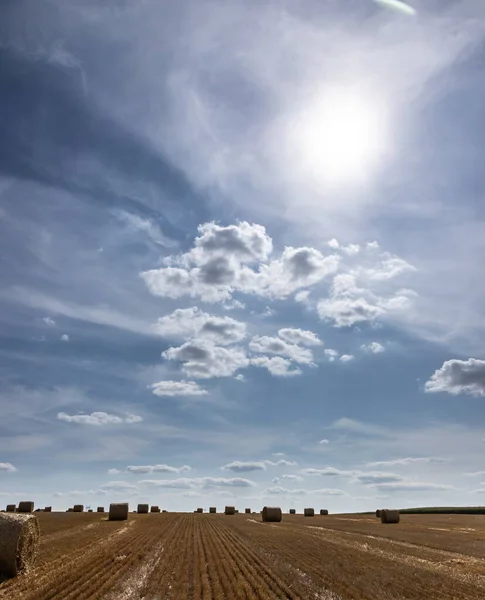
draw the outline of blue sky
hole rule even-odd
[[[413,0],[414,14],[368,0],[284,2],[210,1],[157,2],[23,1],[0,7],[0,277],[0,410],[0,502],[15,502],[26,498],[64,510],[75,502],[96,505],[126,499],[184,511],[208,505],[322,507],[338,512],[421,505],[482,504],[484,495],[485,390],[483,253],[485,242],[483,152],[483,53],[485,5],[479,0]]]

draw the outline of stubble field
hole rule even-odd
[[[131,515],[128,522],[108,522],[104,514],[37,513],[42,533],[36,567],[26,575],[0,583],[0,599],[25,600],[128,600],[209,599],[394,600],[403,599],[424,600],[464,600],[485,598],[485,516],[452,516],[402,515],[400,525],[383,525],[375,517],[350,515],[305,517],[284,515],[282,523],[261,523],[259,515],[159,514]]]

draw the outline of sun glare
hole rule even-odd
[[[294,124],[292,136],[297,158],[306,174],[329,184],[338,184],[360,182],[368,177],[384,152],[386,144],[386,120],[384,107],[358,92],[342,89],[327,89],[303,110],[301,116]]]

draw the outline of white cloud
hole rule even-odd
[[[333,297],[320,301],[317,306],[318,315],[322,319],[333,321],[336,327],[345,327],[353,325],[360,322],[372,321],[385,314],[384,309],[368,302],[365,298]]]
[[[334,249],[338,249],[340,248],[340,244],[337,239],[333,238],[327,242],[327,244],[330,248]]]
[[[287,357],[296,362],[302,364],[311,364],[313,360],[313,355],[311,350],[287,342],[276,337],[266,336],[254,336],[250,343],[249,347],[251,351],[266,354],[275,354]]]
[[[126,423],[130,424],[142,421],[142,418],[136,415],[128,415],[127,417],[123,418],[103,412],[94,412],[90,414],[85,414],[69,415],[64,412],[57,413],[57,419],[70,423],[99,426],[97,425],[117,424]]]
[[[182,467],[175,467],[165,464],[158,464],[154,465],[128,466],[126,469],[127,472],[134,474],[160,473],[178,473],[190,471],[191,467],[187,465],[183,465]]]
[[[186,339],[190,338],[207,339],[215,344],[225,346],[242,340],[246,335],[246,324],[226,316],[222,317],[218,317],[204,312],[197,307],[183,309],[177,309],[172,313],[159,319],[154,328],[156,332],[165,337],[173,339]]]
[[[304,290],[295,294],[294,299],[297,303],[307,304],[309,300],[310,292],[309,290]]]
[[[317,495],[340,496],[345,495],[344,491],[337,489],[326,489],[326,488],[314,490],[300,489],[290,489],[278,486],[268,488],[262,493],[271,495],[294,496]]]
[[[358,472],[353,476],[352,480],[361,483],[365,485],[376,484],[384,484],[403,481],[403,477],[397,474],[392,473],[378,472],[372,472],[364,473]]]
[[[42,319],[45,324],[49,326],[55,326],[56,324],[55,320],[48,316],[47,317],[43,317],[43,319]]]
[[[440,463],[444,462],[444,459],[435,457],[404,457],[406,458],[401,458],[384,461],[370,462],[366,465],[370,467],[391,466],[407,466],[415,464],[424,463]]]
[[[199,226],[199,236],[195,239],[193,248],[187,253],[170,257],[165,260],[166,266],[141,273],[143,279],[151,292],[155,295],[176,299],[185,296],[196,298],[209,302],[225,302],[231,300],[233,293],[238,292],[273,298],[284,298],[298,290],[315,284],[336,271],[340,259],[336,256],[323,256],[316,248],[304,247],[298,248],[286,247],[278,259],[268,260],[272,250],[272,240],[261,225],[243,222],[225,227],[212,223],[206,223]]]
[[[10,463],[5,462],[1,462],[0,465],[0,472],[14,472],[18,470]]]
[[[162,397],[166,396],[170,397],[187,396],[200,396],[208,394],[207,390],[200,387],[199,384],[193,381],[178,381],[166,380],[155,383],[150,386],[154,394]]]
[[[239,369],[247,367],[249,362],[244,350],[238,347],[233,347],[227,348],[214,345],[206,340],[192,340],[179,347],[172,347],[165,351],[162,356],[167,359],[182,362],[182,369],[187,376],[195,378],[229,377],[234,375]]]
[[[363,275],[368,277],[373,280],[379,281],[383,281],[391,279],[407,272],[415,272],[417,269],[406,261],[398,257],[389,255],[389,253],[384,253],[385,258],[378,266],[366,269],[361,272]]]
[[[331,424],[327,429],[349,432],[353,434],[359,434],[369,436],[380,436],[389,437],[390,433],[385,428],[375,425],[350,419],[346,417],[342,417]]]
[[[294,461],[290,461],[283,459],[276,461],[267,460],[259,461],[234,461],[222,466],[220,470],[229,470],[235,472],[244,472],[261,471],[265,471],[268,466],[272,467],[287,466],[297,466],[297,463]]]
[[[282,475],[273,479],[273,483],[277,483],[282,479],[298,481],[304,481],[304,479],[302,476],[295,474],[282,474]]]
[[[330,477],[350,477],[354,475],[356,471],[343,470],[332,467],[325,467],[321,469],[317,468],[306,468],[301,471],[304,473],[310,475],[314,475]]]
[[[322,342],[314,332],[306,330],[291,328],[283,328],[278,331],[278,336],[285,341],[291,344],[307,346],[318,346],[322,345]]]
[[[317,443],[324,445],[326,445],[330,443],[328,439],[322,439]]]
[[[67,334],[63,334],[62,336],[61,334],[60,340],[63,341],[67,342],[71,340],[70,339],[68,335]]]
[[[188,489],[197,488],[208,489],[221,487],[234,488],[248,488],[253,487],[256,485],[253,481],[243,478],[222,478],[205,477],[201,478],[182,478],[170,480],[144,480],[138,481],[139,485],[144,485],[161,488],[175,488]]]
[[[348,255],[351,256],[358,254],[361,250],[360,245],[356,244],[349,244],[348,246],[344,247],[342,247],[342,251]]]
[[[441,368],[436,371],[425,385],[425,392],[446,392],[453,395],[464,394],[468,394],[474,396],[485,396],[485,360],[471,358],[467,360],[452,359],[444,362]]]
[[[340,358],[339,360],[342,362],[348,362],[354,359],[354,356],[352,355],[347,354],[343,354]]]
[[[243,374],[237,374],[234,379],[241,382],[245,382],[246,380]]]
[[[144,233],[156,244],[166,247],[172,247],[177,245],[175,241],[168,238],[164,235],[160,226],[155,222],[149,219],[143,218],[138,215],[122,210],[115,210],[114,215],[127,225],[130,230],[136,232],[138,231]]]
[[[377,342],[372,342],[370,343],[361,345],[361,349],[365,352],[373,353],[375,354],[384,352],[385,350],[384,346]]]
[[[301,375],[302,373],[301,369],[297,367],[292,368],[293,364],[290,360],[278,356],[274,357],[261,356],[252,358],[250,360],[251,365],[258,367],[266,368],[273,376],[287,377]]]
[[[324,353],[328,358],[330,362],[334,362],[337,356],[338,356],[338,352],[336,350],[332,349],[326,349],[325,348]]]
[[[370,486],[378,489],[381,491],[395,492],[402,491],[409,492],[442,491],[446,491],[455,489],[453,485],[440,484],[427,482],[411,481],[400,481],[402,482],[386,483],[376,483]]]
[[[112,468],[107,471],[107,473],[110,475],[116,475],[121,473],[120,469]]]
[[[272,456],[279,457],[285,456],[285,453],[279,452],[275,452],[277,453],[272,453]]]

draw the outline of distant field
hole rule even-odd
[[[128,522],[107,522],[104,514],[37,513],[42,532],[40,550],[35,569],[28,574],[0,584],[0,598],[12,600],[105,600],[232,599],[399,600],[485,599],[485,517],[473,515],[402,515],[400,525],[384,525],[370,515],[316,516],[312,518],[284,515],[282,523],[262,524],[259,515],[158,514],[130,515]]]

